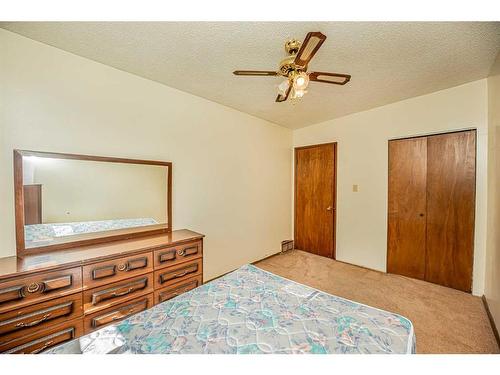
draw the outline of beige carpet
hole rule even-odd
[[[422,281],[395,275],[382,273],[343,263],[297,250],[293,250],[281,255],[277,255],[256,263],[257,266],[276,274],[332,294],[403,315],[412,321],[415,329],[417,341],[417,353],[500,353],[481,299],[463,292]]]

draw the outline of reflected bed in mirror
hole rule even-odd
[[[130,238],[140,235],[166,232],[171,230],[171,178],[172,166],[170,162],[165,162],[78,155],[14,150],[14,163],[16,202],[16,234],[18,255],[49,250],[55,250],[118,239]]]

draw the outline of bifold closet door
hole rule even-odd
[[[467,131],[422,137],[390,141],[389,148],[388,237],[387,272],[420,279],[468,292],[471,292],[474,239],[476,146],[476,131]]]
[[[427,142],[426,137],[418,138],[395,140],[389,142],[389,171],[388,214],[388,251],[387,272],[420,279],[425,278],[426,216],[426,180],[427,158]]]
[[[427,160],[427,251],[425,279],[431,282],[469,292],[471,291],[472,280],[475,204],[476,138],[476,131],[459,132],[428,137],[427,150],[428,155]]]

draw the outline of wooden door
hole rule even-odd
[[[334,242],[335,228],[334,230],[336,212],[335,208],[336,170],[336,143],[311,146],[295,149],[295,248],[319,255],[334,258],[335,254]]]
[[[471,291],[472,279],[475,206],[476,131],[461,132],[432,136],[428,137],[427,206],[427,247],[426,280],[435,283],[469,292]]]
[[[426,222],[426,180],[427,158],[427,141],[426,137],[407,139],[389,141],[389,180],[388,203],[388,245],[387,272],[420,279],[425,279]]]
[[[24,225],[37,224],[42,224],[42,185],[38,184],[33,184],[31,185],[23,185],[24,207]]]

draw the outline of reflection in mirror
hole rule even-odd
[[[24,207],[24,236],[26,249],[73,241],[80,237],[89,238],[88,234],[163,224],[167,224],[168,166],[74,159],[27,155],[22,156]]]

